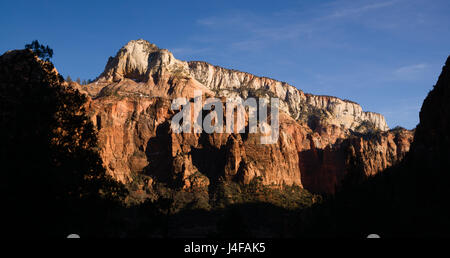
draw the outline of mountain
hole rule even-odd
[[[335,97],[306,94],[287,83],[264,77],[258,77],[248,73],[223,68],[203,62],[194,61],[186,62],[175,59],[172,53],[165,49],[161,49],[145,40],[132,40],[118,51],[115,57],[110,57],[104,71],[96,82],[105,87],[103,83],[120,82],[128,79],[148,85],[147,90],[141,93],[150,93],[157,95],[175,97],[179,95],[169,92],[155,92],[152,86],[157,85],[162,76],[172,74],[187,81],[194,87],[201,85],[216,93],[216,96],[231,98],[235,96],[246,98],[253,95],[278,97],[281,101],[281,109],[295,120],[300,119],[304,113],[311,112],[316,109],[323,111],[328,123],[354,130],[364,122],[373,124],[374,128],[384,131],[389,129],[382,115],[371,112],[364,112],[360,105],[351,101],[339,99]],[[102,87],[94,87],[98,90]],[[90,93],[95,95],[94,91]]]
[[[275,144],[260,144],[261,133],[222,134],[192,133],[173,133],[169,122],[176,113],[170,109],[173,98],[192,97],[195,90],[201,90],[203,97],[276,96],[278,82],[263,78],[198,62],[177,61],[167,50],[163,50],[141,40],[131,42],[109,61],[104,71],[93,84],[83,85],[64,81],[50,62],[42,61],[30,50],[9,51],[0,56],[0,115],[2,142],[0,150],[3,178],[0,188],[4,211],[2,217],[4,234],[22,236],[30,231],[41,232],[43,236],[64,236],[69,232],[77,232],[83,236],[148,237],[222,237],[229,238],[256,237],[331,236],[364,237],[375,232],[383,237],[402,236],[446,236],[450,228],[448,202],[449,161],[450,61],[449,57],[436,84],[425,99],[420,114],[420,123],[413,132],[400,128],[383,130],[372,120],[352,122],[339,116],[335,109],[306,102],[315,97],[294,88],[285,88],[306,98],[295,104],[306,112],[297,117],[288,106],[280,112],[280,136]],[[223,74],[213,79],[200,80],[197,64],[214,70],[206,78],[213,78],[212,74]],[[252,78],[253,86],[231,87],[231,78]],[[262,80],[267,82],[268,88],[256,88]]]
[[[108,173],[120,182],[132,183],[137,176],[145,178],[143,187],[154,188],[156,183],[163,182],[186,190],[194,188],[207,189],[222,180],[247,184],[256,179],[261,179],[264,185],[281,188],[285,185],[296,185],[313,192],[324,193],[334,193],[348,176],[354,181],[361,180],[399,162],[409,150],[409,146],[413,138],[413,132],[406,130],[389,130],[383,115],[370,112],[364,112],[359,104],[334,97],[308,94],[286,83],[234,70],[227,69],[196,61],[188,62],[177,60],[168,50],[160,48],[144,40],[132,40],[118,51],[115,57],[110,57],[103,72],[93,83],[81,86],[71,83],[90,98],[87,107],[90,118],[98,131],[100,154]],[[201,91],[204,96],[233,99],[237,97],[278,97],[280,101],[280,136],[275,144],[264,145],[259,142],[259,134],[239,134],[173,133],[170,128],[170,120],[175,112],[170,109],[172,100],[179,97],[193,98],[195,89]]]

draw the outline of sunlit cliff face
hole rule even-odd
[[[184,188],[214,184],[220,178],[247,183],[258,176],[264,184],[278,186],[295,184],[317,192],[333,192],[349,171],[357,169],[364,175],[371,175],[401,160],[408,149],[412,139],[410,131],[389,132],[383,115],[363,111],[359,104],[334,97],[308,94],[284,82],[243,72],[217,67],[204,62],[188,62],[177,60],[168,50],[162,49],[144,40],[133,40],[119,50],[115,57],[109,59],[104,71],[95,82],[78,88],[91,97],[88,109],[92,120],[99,130],[100,151],[105,167],[118,181],[131,182],[134,174],[141,173],[149,176],[152,182],[165,181],[175,179],[182,183]],[[260,135],[228,133],[187,133],[175,134],[170,128],[170,122],[176,112],[170,108],[172,101],[179,97],[191,99],[197,90],[205,97],[213,97],[221,99],[278,98],[280,103],[279,134],[278,140],[272,144],[264,145],[259,141]],[[374,133],[378,137],[364,138],[357,133]],[[244,120],[248,124],[248,115]]]

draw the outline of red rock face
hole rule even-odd
[[[185,188],[208,185],[220,179],[233,180],[248,183],[256,177],[261,177],[263,184],[279,186],[296,184],[314,192],[323,192],[332,193],[350,171],[356,170],[365,175],[372,175],[401,160],[409,150],[409,145],[412,140],[412,132],[406,131],[378,133],[371,138],[351,135],[335,126],[322,127],[319,132],[311,130],[307,125],[299,123],[284,113],[280,113],[280,136],[277,143],[268,145],[260,144],[260,134],[215,134],[173,133],[170,128],[170,119],[174,113],[170,108],[170,100],[158,98],[122,97],[104,97],[92,100],[89,107],[92,120],[98,129],[100,154],[109,173],[119,181],[130,182],[134,173],[145,173],[157,181],[170,182],[177,182]]]
[[[175,59],[167,50],[162,51],[152,45],[149,55],[154,57],[151,64],[139,66],[148,55],[128,55],[126,47],[117,55],[133,59],[131,63],[111,59],[101,77],[95,82],[80,89],[91,97],[88,108],[92,121],[98,127],[100,153],[109,174],[121,182],[132,182],[134,174],[141,173],[151,177],[151,182],[166,182],[188,189],[208,186],[220,180],[231,180],[247,183],[257,177],[261,179],[263,184],[278,187],[295,184],[313,192],[334,193],[348,175],[370,176],[400,161],[408,151],[412,138],[412,132],[406,130],[382,131],[369,134],[356,133],[351,130],[361,127],[358,119],[367,119],[383,130],[385,126],[384,118],[380,115],[361,111],[358,104],[331,97],[305,97],[306,104],[298,103],[280,111],[280,134],[276,144],[260,144],[260,134],[240,134],[174,133],[170,128],[170,120],[175,113],[170,108],[172,100],[177,97],[192,98],[194,90],[201,90],[205,96],[231,97],[223,82],[235,83],[241,80],[228,69],[226,78],[220,82],[217,72],[191,71],[197,67]],[[291,105],[293,92],[297,92],[300,102],[304,93],[272,80],[272,85],[265,91],[258,91],[263,97],[287,90],[285,106]],[[327,115],[313,121],[299,113],[307,105]],[[212,78],[207,87],[192,76]],[[332,115],[351,111],[353,115],[343,115],[341,122],[338,115]],[[327,99],[326,103],[317,104],[314,99]],[[252,77],[251,82],[256,84],[260,81]],[[295,106],[296,116],[289,113]],[[221,87],[212,86],[219,83]]]
[[[353,180],[360,180],[373,175],[401,161],[409,151],[409,147],[413,139],[413,132],[406,130],[395,131],[385,132],[372,135],[357,136],[353,135],[346,138],[340,138],[331,145],[324,148],[318,148],[312,144],[311,148],[300,152],[300,168],[304,187],[313,192],[319,192],[334,193],[350,173]]]
[[[107,98],[101,98],[91,101],[89,107],[92,122],[97,128],[98,132],[100,153],[108,172],[121,182],[129,182],[131,179],[131,173],[143,170],[148,164],[148,158],[145,153],[150,139],[156,136],[156,128],[169,117],[167,102],[161,101],[157,99],[150,99],[127,97],[109,97]]]

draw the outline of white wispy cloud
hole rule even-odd
[[[336,24],[336,20],[354,17],[358,17],[363,14],[379,11],[383,9],[397,4],[400,0],[390,0],[381,2],[372,1],[368,2],[338,1],[328,4],[319,5],[320,8],[312,10],[302,10],[298,12],[293,11],[277,12],[263,16],[248,12],[243,12],[231,13],[220,16],[215,16],[207,17],[197,20],[198,25],[211,29],[217,32],[222,30],[234,33],[240,33],[238,37],[230,37],[235,42],[231,42],[227,45],[234,50],[243,50],[260,49],[268,46],[272,43],[287,40],[312,39],[316,41],[320,44],[334,45],[338,47],[344,44],[328,39],[328,32],[332,31]],[[313,16],[308,15],[308,12],[313,12]]]
[[[424,63],[417,63],[419,64],[415,64],[403,66],[396,69],[393,73],[395,78],[398,79],[414,79],[418,77],[424,70],[428,68],[428,64]]]
[[[361,15],[362,14],[369,11],[387,7],[391,6],[400,1],[397,0],[393,0],[395,1],[378,2],[357,6],[352,6],[336,10],[332,13],[331,14],[324,17],[322,18],[341,18],[351,16]]]

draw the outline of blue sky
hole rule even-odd
[[[365,110],[381,113],[385,116],[390,127],[398,125],[413,129],[419,121],[418,114],[423,100],[436,81],[450,50],[450,1],[438,0],[319,1],[163,1],[159,3],[147,1],[84,1],[4,1],[0,3],[1,17],[0,52],[20,48],[35,39],[53,48],[55,53],[53,60],[58,70],[65,76],[84,79],[94,78],[102,72],[109,56],[113,56],[129,40],[142,38],[172,51],[176,58],[184,60],[202,60],[214,64],[280,80],[285,81],[308,93],[330,95],[359,102]]]

